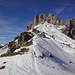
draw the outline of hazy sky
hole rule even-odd
[[[25,29],[29,22],[30,23],[32,21],[35,15],[38,15],[42,13],[52,13],[59,16],[60,18],[64,20],[69,19],[75,17],[75,0],[0,0],[0,43],[4,42],[8,42],[12,40],[13,40],[14,37],[18,35],[22,32],[26,30]]]

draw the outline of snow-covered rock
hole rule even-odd
[[[0,57],[0,75],[75,75],[75,41],[70,38],[64,34],[62,33],[62,29],[65,27],[58,27],[58,28],[54,25],[46,22],[42,24],[40,24],[38,25],[33,28],[39,31],[38,33],[32,32],[34,30],[30,30],[30,32],[34,35],[31,39],[33,43],[27,46],[24,46],[20,48],[15,50],[16,51],[11,53],[17,53],[14,55],[10,55],[9,57],[9,55],[2,57]],[[26,49],[28,49],[28,51],[21,51],[25,48]],[[5,50],[1,50],[2,52],[7,51]],[[17,41],[18,40],[14,41],[17,42]],[[43,36],[42,34],[43,32]]]

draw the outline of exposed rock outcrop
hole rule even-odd
[[[15,37],[15,39],[13,41],[9,42],[8,47],[9,47],[9,51],[7,52],[14,52],[16,48],[17,49],[20,48],[20,47],[25,45],[33,36],[34,35],[30,32],[22,32],[19,36]]]
[[[73,18],[70,22],[69,32],[68,35],[70,35],[71,38],[75,40],[75,18]]]
[[[64,33],[71,38],[75,40],[75,18],[72,19],[65,22],[67,22],[65,30],[63,33]]]

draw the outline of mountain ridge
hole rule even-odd
[[[75,40],[75,18],[74,18],[67,20],[62,20],[57,16],[53,14],[41,14],[36,16],[35,16],[33,21],[27,26],[26,31],[27,31],[34,28],[35,26],[41,23],[44,23],[46,21],[49,23],[56,25],[65,25],[65,30],[62,32],[71,38]]]
[[[26,31],[21,33],[19,36],[15,37],[13,41],[9,42],[8,48],[9,47],[11,51],[13,51],[21,46],[25,45],[24,44],[24,42],[28,41],[26,40],[26,36],[28,38],[32,38],[33,36],[34,35],[30,32],[29,31],[29,30],[33,30],[33,32],[39,33],[39,31],[37,31],[34,27],[38,25],[39,24],[44,24],[42,23],[47,22],[53,24],[57,27],[62,26],[63,27],[61,31],[61,32],[65,34],[69,37],[75,40],[75,18],[74,18],[70,20],[65,21],[61,20],[58,16],[51,14],[42,14],[38,16],[35,16],[33,21],[28,25]],[[18,39],[18,40],[17,41],[17,39]],[[17,44],[17,42],[18,42],[18,43]]]

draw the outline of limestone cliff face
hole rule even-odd
[[[65,20],[65,21],[60,19],[58,16],[51,14],[43,14],[39,15],[38,17],[38,15],[34,17],[34,20],[27,26],[26,31],[27,31],[34,28],[34,26],[39,25],[37,24],[44,23],[46,21],[49,23],[56,25],[65,25],[66,26],[64,31],[62,32],[65,34],[75,40],[75,18],[74,18],[70,20]]]

